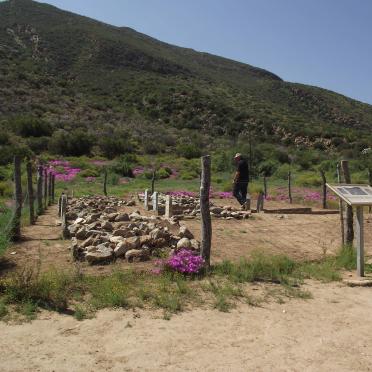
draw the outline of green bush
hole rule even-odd
[[[0,196],[5,197],[11,197],[13,194],[13,188],[10,182],[6,182],[2,181],[0,183]]]
[[[121,157],[116,160],[116,161],[110,168],[111,171],[121,176],[125,177],[129,177],[133,178],[132,166],[127,157],[125,156],[121,156]]]
[[[288,173],[290,169],[290,166],[287,164],[283,164],[279,167],[278,167],[274,174],[275,177],[279,179],[286,180],[288,177]]]
[[[199,176],[197,172],[188,170],[181,170],[180,174],[180,178],[183,180],[192,180],[198,178],[198,176]]]
[[[100,172],[98,170],[92,169],[85,169],[79,173],[80,177],[84,177],[82,178],[89,177],[98,177],[100,176]]]
[[[200,148],[193,144],[181,144],[177,146],[176,150],[179,156],[185,157],[187,159],[191,159],[199,157],[202,155],[202,152]]]
[[[306,173],[304,174],[300,174],[296,179],[296,184],[299,186],[312,187],[310,186],[318,187],[322,185],[322,181],[320,177],[316,174],[310,174]]]

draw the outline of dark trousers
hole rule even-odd
[[[246,201],[248,185],[248,181],[240,181],[242,182],[238,182],[234,183],[233,194],[240,204],[243,205]]]

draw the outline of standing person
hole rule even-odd
[[[249,170],[247,161],[244,159],[240,153],[237,153],[234,158],[236,165],[236,172],[234,178],[233,194],[240,204],[243,210],[247,210],[250,209],[250,198],[247,199],[248,190],[249,176]]]

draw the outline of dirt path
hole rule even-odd
[[[372,363],[372,349],[371,345],[372,325],[368,320],[372,311],[371,288],[349,288],[337,283],[328,285],[311,283],[306,286],[315,296],[312,300],[292,300],[284,304],[271,303],[258,308],[241,305],[229,313],[222,313],[215,310],[198,309],[174,316],[170,321],[164,320],[157,313],[107,310],[99,312],[95,318],[78,323],[73,317],[44,312],[39,319],[27,324],[17,325],[0,324],[0,371],[173,371],[366,371],[370,371]]]
[[[340,245],[339,220],[338,215],[278,215],[261,213],[248,220],[213,220],[212,262],[218,262],[224,259],[237,260],[243,257],[248,257],[255,250],[259,250],[269,253],[287,255],[292,258],[300,260],[321,258],[324,252],[328,254],[334,254]],[[74,270],[74,265],[69,248],[70,240],[60,240],[60,228],[57,217],[57,206],[51,206],[45,214],[39,218],[36,225],[26,227],[22,230],[26,240],[12,246],[0,263],[0,276],[5,275],[9,271],[25,265],[34,266],[40,264],[43,271],[52,268]],[[92,267],[83,262],[80,266],[82,272],[92,274],[104,274],[117,269],[123,269],[134,266],[123,260],[118,260],[115,264]],[[365,220],[365,254],[368,259],[372,254],[372,215],[366,213]],[[192,230],[198,240],[200,238],[200,220],[188,220],[183,222]],[[268,206],[273,208],[288,207],[288,204],[269,202]],[[136,207],[126,207],[126,211],[130,212],[136,209],[141,209],[142,214],[152,214],[143,210],[140,205]],[[144,269],[152,267],[152,261],[135,265]],[[217,201],[218,204],[228,204],[236,206],[234,201],[230,200]]]

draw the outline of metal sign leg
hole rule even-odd
[[[357,254],[357,275],[361,277],[364,277],[364,233],[363,212],[363,206],[358,206],[356,210],[357,217],[356,222],[356,232]]]

